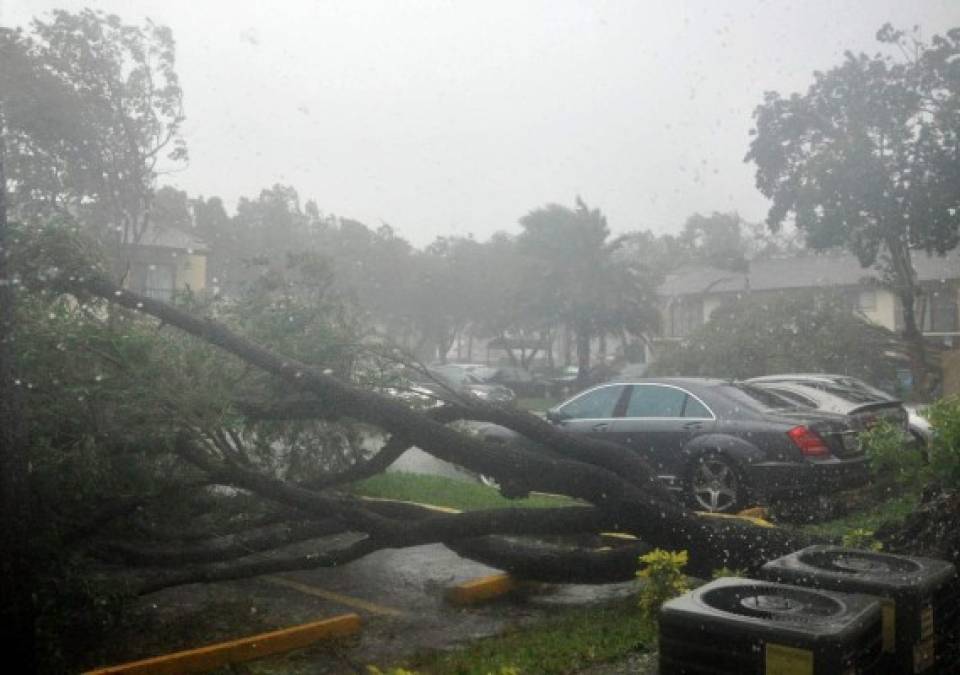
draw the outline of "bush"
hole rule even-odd
[[[960,488],[960,396],[955,395],[938,401],[929,408],[929,419],[934,431],[934,436],[930,451],[930,468],[935,478],[948,488]]]
[[[636,575],[646,581],[640,595],[640,607],[644,620],[651,625],[656,623],[660,609],[664,602],[689,590],[688,582],[682,571],[688,561],[688,551],[674,552],[656,549],[640,557],[638,561],[645,566]]]
[[[910,482],[916,479],[923,466],[923,459],[920,453],[908,444],[903,431],[886,421],[882,421],[860,434],[860,438],[874,478],[899,482]]]
[[[746,297],[732,301],[716,309],[708,321],[674,349],[664,351],[650,367],[650,375],[703,376],[742,379],[778,372],[838,372],[886,385],[897,382],[896,371],[904,348],[898,336],[857,316],[834,294],[813,293],[795,298]]]
[[[875,551],[880,551],[883,547],[882,543],[875,538],[873,531],[862,528],[856,528],[845,533],[842,537],[842,546],[846,548]]]

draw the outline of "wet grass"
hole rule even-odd
[[[591,666],[623,659],[632,654],[653,651],[657,635],[641,620],[635,598],[613,604],[567,611],[561,616],[531,626],[509,631],[499,636],[479,640],[460,650],[427,654],[398,665],[417,672],[439,675],[484,675],[500,673],[502,668],[512,667],[524,675],[536,673],[546,675],[574,673]]]
[[[901,522],[919,505],[919,488],[915,489],[904,488],[900,494],[891,494],[885,491],[863,495],[860,503],[854,505],[850,512],[838,518],[822,522],[805,525],[802,529],[811,534],[840,538],[854,530],[860,529],[874,532],[884,523],[891,522],[896,523]]]
[[[465,511],[470,510],[515,507],[554,507],[575,505],[575,501],[565,497],[535,494],[525,499],[510,500],[503,497],[496,489],[477,483],[430,475],[399,472],[381,474],[355,484],[354,492],[364,496],[396,499],[452,508]]]

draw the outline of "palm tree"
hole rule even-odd
[[[523,230],[517,240],[520,251],[536,261],[540,277],[537,281],[536,306],[542,314],[568,326],[575,336],[577,348],[578,378],[583,384],[590,369],[592,338],[611,333],[641,333],[653,326],[657,316],[653,300],[656,280],[650,270],[643,269],[633,260],[616,254],[623,239],[608,241],[610,233],[606,219],[599,209],[592,209],[578,196],[575,209],[556,204],[550,204],[532,211],[519,220]]]

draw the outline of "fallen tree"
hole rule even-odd
[[[134,592],[147,593],[171,585],[238,578],[289,570],[341,565],[381,549],[441,543],[464,556],[537,580],[603,583],[633,578],[637,555],[653,547],[688,550],[691,574],[707,575],[722,567],[748,570],[809,542],[791,530],[762,528],[737,520],[706,518],[685,508],[662,484],[641,457],[613,444],[564,433],[534,415],[452,395],[441,407],[418,411],[400,400],[353,384],[324,368],[289,357],[241,335],[220,322],[121,288],[87,261],[70,263],[60,233],[27,245],[21,277],[47,290],[74,296],[80,304],[95,298],[152,318],[230,354],[281,382],[276,400],[252,400],[238,396],[230,406],[232,415],[274,420],[351,419],[378,430],[387,440],[370,456],[360,458],[345,468],[300,481],[278,475],[254,460],[250,439],[228,426],[208,426],[172,415],[169,423],[177,426],[170,449],[206,509],[236,509],[225,530],[223,520],[205,531],[202,512],[196,516],[196,526],[175,536],[141,517],[153,500],[162,505],[176,486],[152,495],[110,502],[86,513],[71,531],[84,548],[103,562],[122,565]],[[508,508],[444,514],[419,506],[358,498],[347,489],[355,481],[382,471],[412,445],[442,460],[497,479],[505,496],[521,496],[533,491],[567,495],[578,505],[555,508]],[[485,420],[512,429],[533,444],[487,442],[450,425],[459,420]],[[636,536],[636,542],[610,549],[566,543],[602,532],[621,532]],[[241,492],[220,497],[210,493],[210,485],[228,486]],[[302,543],[326,537],[322,550],[305,550]]]

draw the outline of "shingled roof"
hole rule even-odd
[[[880,272],[874,268],[863,268],[853,255],[834,254],[812,254],[794,257],[772,258],[752,261],[746,273],[723,270],[707,266],[685,266],[667,276],[659,291],[661,296],[670,296],[715,293],[734,293],[749,290],[771,290],[849,286],[857,286],[880,278]],[[955,250],[944,256],[915,253],[913,259],[919,281],[940,281],[948,279],[960,279],[960,250]]]

